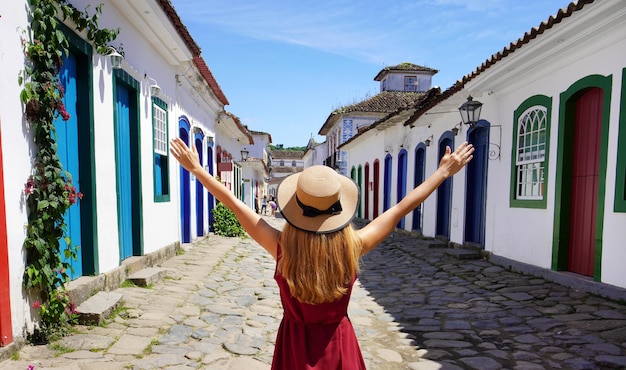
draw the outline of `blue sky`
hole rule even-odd
[[[446,90],[457,80],[470,73],[484,61],[571,2],[567,0],[368,0],[355,1],[335,0],[234,0],[224,1],[202,0],[170,0],[202,51],[202,55],[229,101],[226,110],[238,116],[249,129],[271,133],[273,143],[287,146],[305,146],[311,136],[320,143],[325,139],[316,134],[334,109],[363,100],[379,92],[379,84],[373,79],[383,67],[409,62],[439,70],[433,77],[433,85]]]

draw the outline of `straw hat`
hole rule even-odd
[[[277,200],[282,215],[291,225],[299,229],[320,234],[333,232],[341,229],[351,222],[355,215],[359,199],[359,191],[357,185],[349,178],[339,174],[327,166],[318,165],[306,168],[303,172],[289,176],[282,181],[277,190]]]

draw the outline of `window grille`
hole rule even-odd
[[[153,103],[153,117],[154,139],[154,153],[162,155],[167,156],[167,115],[166,111],[157,105]]]
[[[545,107],[541,106],[534,106],[525,111],[520,117],[518,121],[517,143],[516,154],[516,198],[520,200],[542,200],[544,196],[544,183],[545,185],[544,173],[546,149],[546,144],[547,111]]]

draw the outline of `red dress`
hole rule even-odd
[[[300,302],[291,296],[287,282],[276,269],[274,277],[278,284],[284,313],[277,335],[272,365],[272,370],[307,370],[311,369],[322,370],[362,370],[366,368],[353,327],[347,315],[347,310],[353,285],[356,278],[352,281],[346,294],[338,300],[332,302],[313,305]],[[281,256],[281,249],[278,245],[278,261]]]

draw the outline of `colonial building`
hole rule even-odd
[[[100,27],[121,30],[105,55],[99,54],[88,39],[86,31],[79,32],[69,19],[59,19],[58,30],[69,40],[70,46],[59,75],[66,111],[54,122],[59,158],[81,196],[66,215],[67,235],[78,248],[76,260],[72,260],[71,284],[78,284],[115,271],[122,276],[128,271],[123,264],[132,257],[153,255],[156,262],[173,253],[181,245],[208,234],[213,200],[197,181],[169,155],[169,140],[176,137],[197,147],[202,165],[213,174],[221,174],[233,192],[243,193],[232,171],[221,164],[238,160],[242,147],[252,144],[252,136],[234,117],[225,111],[228,101],[201,55],[200,49],[168,0],[116,1],[104,0],[98,22]],[[30,26],[28,12],[31,2],[23,0],[6,2],[0,28],[2,50],[0,84],[3,94],[0,104],[0,312],[0,347],[7,346],[33,329],[35,313],[31,307],[30,294],[23,287],[25,226],[28,222],[25,185],[32,173],[32,164],[37,148],[20,100],[22,88],[15,77],[23,75],[25,58],[22,43]],[[91,1],[69,0],[70,4],[79,10],[85,9]]]
[[[270,170],[271,174],[268,187],[268,198],[275,197],[277,188],[281,181],[286,177],[292,174],[300,172],[304,170],[303,152],[296,150],[271,150],[271,163]]]
[[[243,149],[242,154],[246,155],[246,159],[242,162],[244,190],[243,195],[244,201],[251,209],[260,210],[262,197],[268,195],[268,185],[270,177],[269,160],[269,150],[272,139],[270,134],[265,132],[250,130],[253,140],[253,144]]]
[[[323,165],[325,160],[328,158],[326,141],[322,143],[318,143],[311,137],[305,149],[302,159],[304,163],[305,168],[316,165]]]
[[[536,273],[566,271],[580,277],[582,282],[595,281],[626,288],[626,275],[623,271],[626,251],[623,247],[623,231],[626,226],[626,75],[626,9],[621,2],[580,0],[561,10],[491,57],[443,93],[433,88],[421,101],[375,122],[339,146],[338,151],[345,152],[349,171],[362,188],[363,218],[371,219],[395,204],[436,169],[447,147],[453,148],[466,140],[476,147],[473,161],[453,178],[446,180],[424,204],[406,217],[397,227],[447,241],[452,245],[470,246],[482,250],[490,258],[504,265],[533,268]],[[467,108],[470,102],[477,103],[481,117],[463,124],[459,116],[459,107]]]
[[[431,77],[438,72],[436,70],[409,63],[403,63],[396,66],[386,67],[375,76],[374,80],[380,83],[380,92],[374,96],[360,102],[337,109],[330,114],[319,131],[319,135],[325,136],[327,157],[324,161],[325,165],[335,168],[342,174],[347,174],[346,153],[337,149],[340,145],[373,123],[408,106],[413,104],[423,96],[424,92],[431,88]]]

